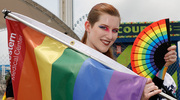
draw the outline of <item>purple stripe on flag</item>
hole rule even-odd
[[[139,100],[141,99],[141,95],[143,91],[146,81],[146,78],[138,76],[128,74],[120,72],[114,71],[109,84],[105,95],[104,98],[104,100]]]
[[[146,78],[139,76],[127,74],[120,72],[115,71],[100,63],[95,60],[89,58],[85,60],[85,61],[81,67],[81,68],[77,76],[76,81],[74,86],[73,99],[74,100],[118,100],[140,100],[141,96],[142,93],[146,82]]]

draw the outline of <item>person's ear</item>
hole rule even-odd
[[[90,31],[90,26],[91,28],[89,21],[86,21],[85,24],[85,29],[87,32],[88,34]]]

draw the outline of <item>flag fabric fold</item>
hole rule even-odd
[[[75,50],[48,36],[20,22],[13,19],[7,18],[6,21],[8,32],[8,41],[9,51],[11,70],[11,75],[13,84],[14,94],[16,100],[140,100],[146,82],[146,78],[140,77],[142,76],[132,75],[116,71],[84,54]],[[30,23],[38,23],[31,20]],[[28,21],[25,16],[24,20]]]

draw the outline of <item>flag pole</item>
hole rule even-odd
[[[96,60],[112,69],[117,71],[133,75],[137,75],[136,73],[126,67],[125,67],[114,60],[95,50],[90,47],[71,37],[64,34],[63,33],[56,30],[41,23],[38,23],[38,25],[34,25],[31,23],[27,22],[27,21],[20,18],[19,14],[18,14],[5,9],[1,11],[5,14],[4,18],[8,17],[7,16],[19,21],[36,30],[56,40],[66,45],[71,48],[88,56]],[[162,92],[158,94],[170,100],[178,100]],[[46,27],[48,27],[47,30],[43,30],[40,28],[41,26]],[[26,18],[29,20],[32,20],[38,22],[35,20]],[[52,30],[48,30],[49,27]],[[38,26],[40,27],[35,27]],[[54,34],[57,33],[59,34]]]
[[[5,18],[6,16],[10,17],[14,18],[14,19],[19,21],[36,30],[56,40],[66,45],[71,48],[88,56],[92,58],[109,67],[114,70],[125,73],[135,75],[139,75],[137,74],[131,70],[126,67],[125,67],[114,60],[97,51],[75,39],[70,37],[63,33],[45,25],[42,23],[37,24],[33,23],[33,24],[28,22],[25,20],[21,19],[19,14],[14,12],[12,12],[8,10],[4,10],[2,11],[5,15],[6,13]],[[41,27],[48,27],[46,28],[47,30],[42,30]],[[38,21],[31,19],[26,18],[28,19],[26,20],[32,20],[36,22]],[[47,28],[52,29],[50,30],[47,29]],[[7,15],[7,11],[9,12]],[[59,34],[56,34],[57,33]]]

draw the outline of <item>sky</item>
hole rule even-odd
[[[180,5],[180,0],[87,0],[73,0],[73,22],[74,32],[81,38],[84,32],[84,23],[86,20],[86,16],[90,10],[95,4],[103,2],[111,4],[116,7],[119,11],[121,16],[121,22],[146,22],[157,21],[161,19],[168,18],[171,20],[169,21],[180,21],[180,8],[179,3]],[[57,16],[59,16],[59,10],[58,12],[59,6],[59,0],[32,0],[40,4],[52,12]],[[75,26],[76,23],[76,28]]]
[[[73,25],[77,24],[76,25],[76,27],[74,27],[75,33],[81,38],[84,32],[84,23],[86,19],[86,16],[84,15],[88,14],[88,13],[93,6],[98,3],[103,2],[111,4],[117,8],[119,10],[121,17],[122,22],[132,22],[157,21],[161,19],[168,18],[170,18],[170,21],[180,21],[180,8],[179,3],[180,5],[180,0],[73,0]],[[58,17],[59,17],[59,0],[32,0],[34,1],[41,5],[50,11]],[[1,47],[0,52],[0,65],[2,64],[2,57],[6,59],[3,59],[4,60],[8,59],[8,57],[6,55],[8,54],[7,49],[7,40],[4,38],[2,38],[7,36],[6,31],[1,31],[0,29],[0,43]],[[8,64],[8,62],[3,60],[4,64]],[[83,16],[85,16],[85,17],[84,19]],[[3,46],[1,45],[6,44]],[[77,23],[78,21],[78,25]]]
[[[133,22],[150,21],[155,21],[160,19],[169,17],[170,19],[174,21],[176,20],[180,20],[180,13],[177,12],[180,12],[180,8],[179,3],[180,5],[180,0],[87,0],[73,0],[73,13],[74,21],[76,21],[82,16],[88,13],[92,7],[96,4],[101,2],[105,2],[113,5],[118,9],[121,15],[122,21],[123,22]],[[59,16],[59,10],[58,12],[59,6],[59,0],[32,0],[34,1],[46,8],[52,12],[56,15]]]

